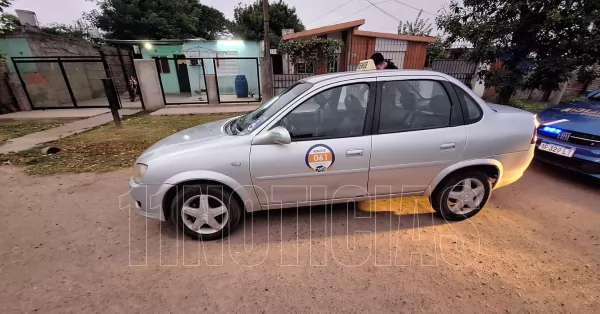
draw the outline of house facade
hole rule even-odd
[[[235,94],[234,80],[237,75],[244,75],[248,83],[249,92],[259,95],[260,73],[259,69],[260,55],[260,43],[252,41],[232,40],[222,40],[210,41],[202,39],[192,39],[190,40],[168,40],[131,42],[138,58],[147,59],[158,59],[158,71],[160,75],[163,89],[167,102],[174,97],[187,97],[191,99],[197,99],[201,97],[206,97],[206,75],[216,75],[220,95],[231,95]]]
[[[423,69],[425,65],[427,46],[435,41],[435,37],[423,36],[415,36],[387,33],[365,31],[358,29],[366,23],[364,19],[339,24],[331,25],[295,33],[285,30],[283,36],[283,40],[301,40],[313,37],[330,38],[342,40],[343,46],[335,60],[314,66],[303,64],[292,65],[286,57],[282,57],[282,74],[320,74],[332,72],[353,71],[361,60],[369,59],[373,53],[378,52],[382,53],[385,59],[392,61],[399,69]]]

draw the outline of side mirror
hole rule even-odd
[[[257,135],[254,139],[252,143],[255,145],[282,144],[287,144],[291,143],[291,136],[287,129],[283,127],[279,126],[264,133]]]

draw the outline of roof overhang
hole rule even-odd
[[[283,40],[299,39],[302,38],[313,37],[322,35],[341,31],[349,29],[356,28],[364,24],[366,20],[362,19],[361,20],[357,20],[343,23],[326,26],[312,29],[290,34],[283,35]]]

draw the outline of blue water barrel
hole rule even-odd
[[[235,86],[236,96],[239,98],[244,98],[248,97],[248,83],[246,78],[245,75],[237,75],[235,78]]]

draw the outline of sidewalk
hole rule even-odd
[[[209,106],[179,107],[169,107],[161,109],[151,113],[150,115],[156,116],[175,115],[182,115],[205,114],[227,113],[246,112],[251,111],[259,107],[260,103],[255,105],[227,105]]]
[[[113,121],[112,114],[109,112],[85,119],[66,124],[62,126],[43,131],[30,134],[17,138],[9,140],[7,144],[0,146],[0,154],[4,154],[12,152],[17,152],[32,148],[36,145],[56,140],[68,136],[80,133],[90,129]],[[122,109],[118,111],[122,117],[125,116],[132,115],[141,111],[141,109]]]

